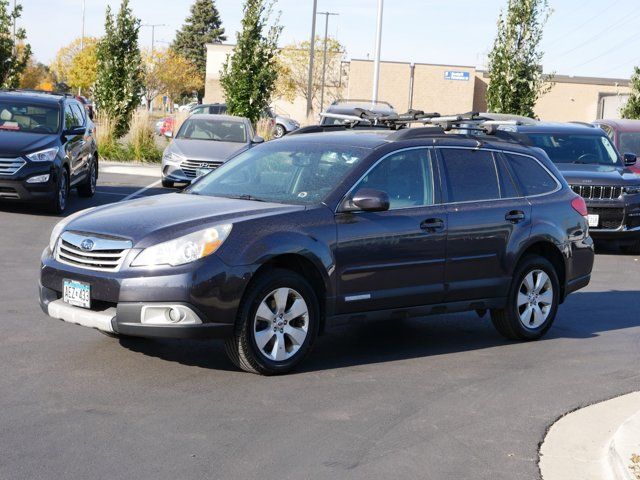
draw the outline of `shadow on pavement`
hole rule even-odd
[[[308,372],[455,353],[507,346],[516,346],[520,343],[505,340],[493,329],[488,315],[481,319],[473,313],[420,318],[416,319],[370,322],[342,327],[332,330],[318,339],[312,353],[301,365],[297,372]],[[613,291],[609,292],[579,292],[572,295],[560,309],[557,321],[541,343],[564,338],[585,339],[595,337],[603,332],[638,327],[640,323],[636,307],[639,296],[639,291]],[[197,341],[157,340],[125,338],[120,340],[123,346],[133,351],[164,360],[208,369],[235,370],[224,354],[221,341]]]

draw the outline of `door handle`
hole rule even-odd
[[[515,210],[517,211],[511,211],[505,215],[505,220],[515,224],[519,223],[525,220],[525,216],[524,212]]]
[[[420,228],[428,232],[434,232],[444,230],[445,225],[443,220],[438,218],[431,218],[425,220],[420,224]]]

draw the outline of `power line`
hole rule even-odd
[[[572,69],[575,69],[591,63],[607,55],[634,40],[638,41],[638,35],[639,34],[635,33],[631,36],[626,38],[621,42],[615,45],[606,51],[590,59],[572,67]]]
[[[564,32],[558,37],[557,37],[549,42],[554,44],[563,39],[566,38],[579,31],[586,25],[592,22],[592,21],[600,18],[605,10],[601,10],[595,15],[591,17],[587,20],[583,22],[570,31]],[[612,4],[607,6],[606,10],[609,10],[617,4],[623,0],[615,0]]]

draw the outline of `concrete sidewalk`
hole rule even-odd
[[[638,480],[631,469],[633,455],[640,455],[640,391],[583,408],[564,416],[551,427],[540,449],[540,471],[544,480],[571,480],[575,479],[586,480]]]
[[[156,178],[161,178],[161,164],[157,163],[153,164],[137,162],[114,162],[102,160],[99,163],[100,172],[118,174],[131,175],[146,176]]]

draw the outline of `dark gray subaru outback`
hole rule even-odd
[[[301,133],[253,148],[195,182],[187,191],[103,206],[75,214],[56,226],[41,259],[40,299],[43,310],[51,317],[97,329],[112,336],[195,338],[224,338],[230,360],[245,371],[267,374],[286,373],[303,359],[319,334],[334,324],[380,318],[393,321],[411,316],[464,311],[489,312],[498,332],[513,340],[537,340],[548,331],[565,296],[589,284],[594,257],[584,200],[572,191],[544,152],[499,139],[478,140],[462,135],[445,135],[440,127],[419,129]]]

